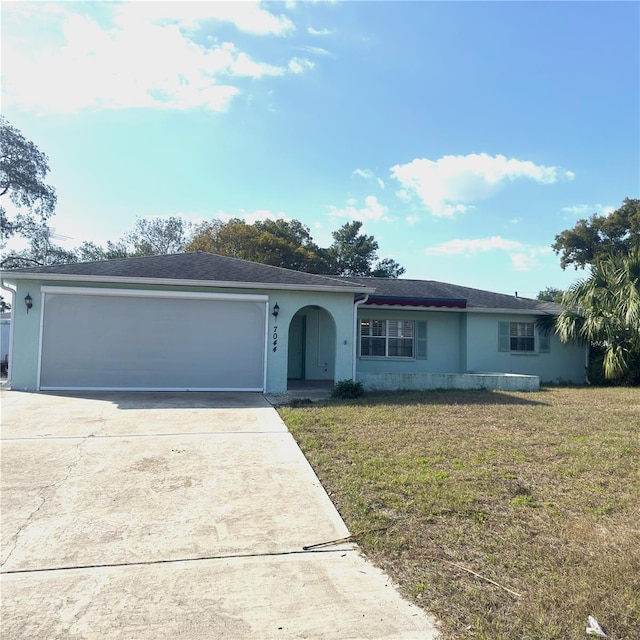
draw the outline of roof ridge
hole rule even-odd
[[[227,259],[273,269],[275,269],[287,272],[301,273],[312,277],[325,279],[334,282],[339,282],[339,276],[335,275],[329,275],[319,274],[273,265],[266,264],[251,260],[218,254],[205,251],[200,250],[192,252],[184,252],[181,254],[169,254],[172,255],[185,255],[200,254],[211,255]]]

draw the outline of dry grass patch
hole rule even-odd
[[[386,527],[358,538],[365,553],[395,578],[405,593],[441,620],[444,638],[496,640],[559,640],[584,639],[588,614],[595,615],[612,640],[638,640],[640,633],[640,390],[627,388],[546,388],[537,393],[443,391],[378,394],[350,402],[331,401],[303,408],[280,407],[280,412],[353,533]],[[458,564],[502,586],[496,586],[454,565]]]

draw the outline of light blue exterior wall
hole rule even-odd
[[[322,335],[320,348],[313,346],[317,355],[315,362],[330,365],[335,380],[352,378],[353,358],[353,346],[352,333],[354,308],[352,292],[311,292],[232,288],[147,286],[124,283],[98,284],[94,282],[40,281],[16,281],[17,289],[15,298],[13,332],[13,360],[10,374],[12,388],[19,390],[37,390],[40,331],[42,311],[42,301],[41,286],[89,287],[93,288],[218,293],[260,294],[269,296],[269,318],[267,326],[267,362],[266,391],[270,393],[283,393],[287,390],[288,340],[289,323],[298,310],[307,306],[318,306],[325,310],[330,317],[324,317],[325,326],[316,328],[315,335]],[[28,315],[23,301],[28,292],[33,298],[33,306]],[[277,320],[270,314],[276,301],[281,309]],[[325,324],[332,319],[335,329]],[[273,339],[278,340],[274,351]],[[323,358],[322,350],[326,352],[326,358]]]
[[[40,289],[40,283],[30,282],[20,282],[17,286],[12,313],[13,320],[11,337],[12,343],[12,360],[9,371],[12,389],[35,390],[37,386],[37,372],[39,352],[40,322],[41,318],[42,300]],[[24,299],[28,292],[33,301],[33,306],[28,314],[24,303]]]
[[[126,283],[98,284],[94,282],[40,281],[18,281],[13,310],[11,384],[14,389],[33,390],[37,388],[42,301],[41,286],[71,286],[114,289],[130,289],[216,293],[260,294],[269,296],[269,315],[267,324],[266,391],[270,393],[283,393],[287,389],[289,325],[295,314],[302,308],[307,317],[305,379],[343,380],[352,378],[354,349],[356,353],[356,375],[387,373],[394,374],[458,374],[484,372],[516,373],[539,376],[542,382],[584,383],[586,348],[578,345],[564,345],[554,336],[550,336],[550,353],[540,353],[536,335],[536,351],[530,354],[501,352],[498,347],[498,322],[535,322],[535,314],[487,313],[460,311],[403,309],[384,309],[360,306],[357,313],[358,319],[403,319],[427,323],[427,355],[426,359],[408,358],[372,358],[359,356],[359,345],[354,343],[354,295],[349,292],[310,292],[291,290],[131,285]],[[28,314],[23,301],[28,292],[33,298],[33,307]],[[280,309],[277,320],[270,314],[276,301]]]
[[[314,309],[308,310],[307,341],[306,348],[309,354],[306,363],[305,378],[310,379],[332,379],[336,381],[352,378],[353,348],[353,338],[352,333],[354,308],[353,293],[342,293],[291,291],[276,291],[269,294],[272,299],[271,308],[276,301],[280,308],[277,321],[270,315],[270,329],[277,327],[278,350],[274,353],[271,345],[268,350],[267,379],[267,390],[271,393],[281,393],[287,390],[288,344],[289,325],[294,315],[303,308],[318,306],[325,310],[331,317],[314,313]],[[328,373],[333,366],[333,378],[325,377],[325,361],[327,365]],[[313,343],[314,337],[319,337],[320,343]],[[336,327],[331,328],[331,320]]]
[[[357,365],[357,372],[364,373],[457,373],[464,372],[461,368],[461,335],[464,324],[464,314],[456,312],[415,310],[388,310],[361,306],[358,310],[358,325],[362,319],[383,319],[408,320],[416,322],[427,321],[427,355],[426,359],[401,358],[361,357],[358,348]]]
[[[498,322],[535,322],[537,315],[478,313],[471,312],[467,316],[467,372],[495,372],[525,374],[539,376],[542,383],[571,383],[580,384],[585,382],[586,347],[579,345],[561,343],[555,335],[550,336],[549,353],[539,352],[539,335],[536,328],[535,343],[535,352],[529,353],[499,352],[498,341]]]
[[[562,344],[556,336],[550,336],[549,353],[540,353],[537,328],[534,353],[500,352],[498,346],[498,327],[500,322],[535,322],[537,315],[531,314],[488,313],[380,309],[360,307],[358,311],[358,322],[363,319],[385,319],[427,321],[427,359],[403,358],[372,358],[357,356],[357,379],[365,379],[368,374],[479,373],[505,373],[538,376],[541,382],[582,384],[585,380],[586,347],[580,345]]]

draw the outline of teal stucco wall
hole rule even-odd
[[[258,294],[269,296],[269,317],[267,325],[266,380],[266,391],[270,393],[284,393],[287,388],[287,363],[289,322],[299,309],[310,306],[323,308],[323,326],[316,326],[310,334],[322,336],[322,344],[308,346],[316,352],[316,362],[331,369],[335,380],[352,378],[353,356],[352,330],[353,326],[353,294],[346,292],[309,292],[255,289],[211,287],[148,286],[123,283],[98,284],[94,282],[82,282],[18,280],[14,306],[12,363],[11,370],[11,388],[21,390],[37,390],[41,324],[43,313],[41,286],[70,286],[112,289],[133,289],[163,291],[180,291],[214,293]],[[33,298],[33,308],[27,313],[23,301],[28,292]],[[277,319],[270,314],[276,301],[281,311]],[[278,344],[273,345],[274,338]],[[332,327],[326,324],[333,323]]]
[[[397,375],[488,373],[518,374],[536,376],[544,383],[567,383],[582,384],[585,380],[585,368],[586,348],[581,345],[561,343],[556,336],[550,336],[549,353],[542,353],[539,348],[539,337],[536,328],[535,351],[531,353],[501,352],[498,347],[498,327],[500,322],[535,322],[537,316],[533,314],[523,314],[380,309],[360,307],[358,311],[358,319],[386,319],[427,321],[427,359],[404,358],[362,357],[358,353],[356,363],[358,380],[369,380],[369,376],[383,373]]]

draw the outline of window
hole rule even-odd
[[[402,320],[370,320],[366,319],[360,321],[360,355],[372,357],[393,357],[410,358],[414,357],[414,321]]]
[[[535,326],[533,322],[499,322],[499,351],[535,352]],[[544,350],[548,351],[548,347]]]
[[[510,324],[510,351],[534,351],[534,323],[514,322]]]

